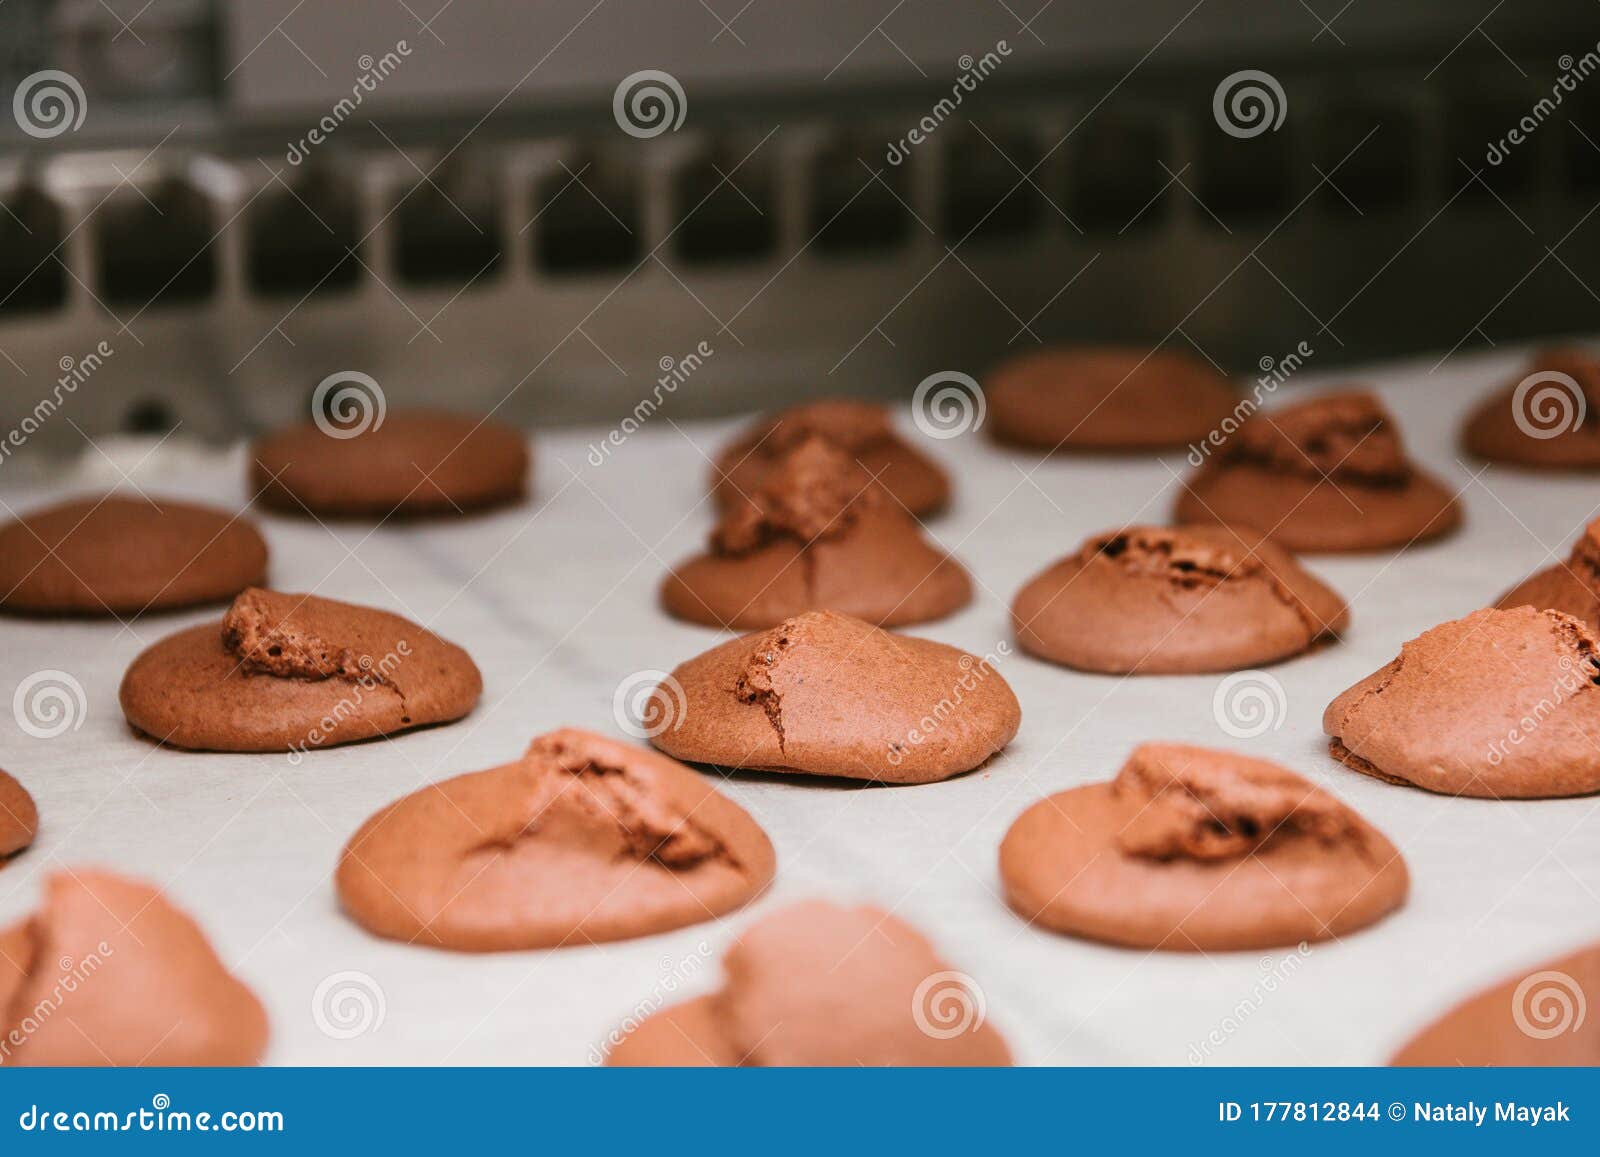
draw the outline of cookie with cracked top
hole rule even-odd
[[[1484,401],[1471,413],[1462,430],[1462,445],[1467,452],[1488,461],[1537,470],[1600,470],[1600,357],[1589,351],[1572,348],[1555,348],[1539,352],[1513,382],[1507,383]]]
[[[1583,621],[1591,631],[1600,631],[1600,519],[1590,523],[1575,543],[1567,560],[1538,571],[1508,591],[1494,605],[1498,610],[1524,606],[1561,611]]]

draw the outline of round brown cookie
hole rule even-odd
[[[1340,694],[1325,710],[1323,722],[1333,756],[1355,770],[1396,783],[1407,783],[1440,793],[1493,798],[1536,798],[1580,795],[1600,790],[1600,671],[1595,664],[1595,636],[1582,622],[1563,613],[1524,606],[1509,610],[1483,610],[1433,628],[1403,645],[1399,657]]]
[[[530,456],[527,441],[521,432],[489,420],[434,410],[393,411],[356,433],[340,430],[330,435],[312,421],[261,438],[252,453],[252,483],[264,505],[287,512],[337,518],[449,515],[516,502],[526,493]]]
[[[784,622],[770,631],[731,640],[678,666],[655,690],[648,717],[664,724],[651,740],[666,753],[683,760],[743,769],[811,774],[903,784],[937,781],[980,766],[1015,737],[1021,719],[1018,701],[990,657],[979,658],[940,643],[891,634],[861,620],[832,612],[812,612]]]
[[[1600,1066],[1600,1020],[1589,1005],[1600,992],[1600,941],[1566,956],[1533,966],[1461,1003],[1416,1035],[1389,1062],[1397,1066]]]
[[[153,887],[100,870],[78,868],[49,875],[42,908],[0,935],[0,1060],[22,1066],[237,1066],[257,1063],[265,1050],[269,1030],[265,1011],[252,992],[226,970],[199,927]],[[39,1008],[54,1008],[54,1015],[38,1015]]]
[[[380,810],[355,833],[341,857],[335,881],[343,908],[362,926],[382,937],[466,951],[514,950],[630,939],[698,923],[731,911],[763,892],[775,873],[775,855],[767,835],[750,816],[696,773],[661,755],[572,728],[537,737],[520,761],[434,783]]]
[[[38,813],[33,799],[21,783],[4,771],[0,769],[0,868],[10,858],[28,847],[36,836],[38,828]]]
[[[1231,413],[1239,399],[1229,379],[1202,361],[1174,351],[1094,347],[1045,350],[1016,357],[991,372],[985,383],[990,430],[997,441],[1027,448],[1113,452],[1156,450],[1184,446],[1203,439]]]
[[[1253,530],[1216,525],[1174,528],[1136,526],[1091,537],[1079,550],[1034,577],[1019,591],[1012,608],[1013,627],[1024,651],[1077,669],[1116,674],[1196,673],[1233,670],[1277,661],[1303,652],[1344,629],[1349,617],[1345,603],[1283,550]]]
[[[1445,487],[1410,462],[1393,419],[1375,397],[1362,391],[1317,397],[1269,412],[1255,412],[1185,484],[1174,508],[1179,523],[1220,522],[1257,527],[1286,549],[1298,552],[1333,552],[1378,550],[1435,538],[1454,530],[1461,520],[1459,504]]]
[[[869,485],[842,452],[817,437],[803,442],[771,468],[759,489],[724,515],[711,537],[709,550],[677,566],[662,582],[661,603],[674,617],[731,630],[767,627],[808,610],[831,609],[889,626],[922,622],[947,616],[971,601],[971,580],[959,563],[927,540],[916,521],[894,502]]]
[[[841,450],[854,466],[858,487],[872,482],[888,493],[893,501],[915,515],[933,514],[948,505],[951,487],[944,469],[896,433],[886,406],[849,399],[831,399],[800,405],[763,418],[733,440],[716,457],[712,475],[712,494],[723,511],[755,496],[770,473],[798,446],[814,436]]]
[[[0,528],[0,608],[13,613],[108,616],[171,609],[227,600],[244,588],[265,581],[267,547],[253,523],[218,509],[165,499],[114,495],[70,500],[32,512]]]
[[[725,983],[718,993],[664,1009],[639,1022],[610,1052],[606,1063],[618,1067],[687,1065],[750,1066],[1006,1066],[1012,1061],[1002,1036],[986,1020],[986,1007],[970,979],[952,970],[916,930],[883,910],[867,906],[847,908],[818,900],[788,906],[748,928],[724,956]]]
[[[1494,605],[1498,610],[1523,606],[1561,611],[1583,621],[1591,631],[1600,630],[1600,520],[1591,523],[1577,540],[1567,561],[1538,571],[1503,595]]]
[[[1461,431],[1465,451],[1489,461],[1537,469],[1560,470],[1600,470],[1600,358],[1579,349],[1554,349],[1541,352],[1515,381],[1498,390],[1475,409]]]
[[[1274,764],[1227,752],[1177,744],[1147,743],[1137,747],[1113,781],[1074,788],[1035,803],[1011,826],[1000,847],[1000,870],[1009,905],[1027,920],[1053,930],[1109,943],[1150,949],[1216,951],[1267,948],[1342,936],[1374,922],[1403,904],[1409,885],[1407,868],[1394,846],[1350,808],[1303,778]]]
[[[480,673],[465,651],[402,617],[379,610],[307,595],[251,589],[239,594],[222,621],[182,630],[145,649],[130,666],[119,689],[122,710],[132,726],[159,742],[195,750],[304,752],[462,718],[475,706],[483,687]]]

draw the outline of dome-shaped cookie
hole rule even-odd
[[[153,887],[100,870],[77,868],[51,874],[46,880],[44,904],[28,918],[0,932],[0,1063],[28,1066],[234,1066],[255,1064],[264,1053],[269,1029],[264,1009],[252,992],[228,972],[199,927]]]
[[[159,742],[183,748],[222,751],[308,751],[457,719],[469,713],[482,691],[481,674],[465,651],[406,619],[387,612],[314,596],[250,589],[236,599],[222,621],[182,630],[150,646],[131,663],[119,690],[123,712],[132,726]]]
[[[1503,595],[1494,605],[1498,610],[1523,606],[1560,611],[1582,620],[1591,631],[1600,631],[1600,520],[1591,523],[1577,540],[1567,560],[1538,571]]]
[[[1403,645],[1398,658],[1340,694],[1327,708],[1322,722],[1334,756],[1353,769],[1380,778],[1447,794],[1495,798],[1532,798],[1580,795],[1600,790],[1600,696],[1594,634],[1580,621],[1560,612],[1523,607],[1507,610],[1485,610],[1439,625]]]
[[[1202,440],[1230,414],[1239,399],[1229,379],[1204,362],[1179,352],[1108,347],[1047,349],[1018,356],[993,370],[984,380],[989,428],[997,441],[1021,447],[1055,451],[1125,452],[1176,448]]]
[[[709,550],[676,566],[661,587],[661,603],[674,617],[731,630],[767,627],[808,610],[831,609],[885,625],[902,625],[945,617],[971,601],[971,580],[960,564],[927,540],[916,520],[866,482],[845,454],[820,439],[811,437],[774,465],[756,492],[727,511],[712,534]]]
[[[1579,349],[1554,349],[1541,352],[1514,381],[1504,385],[1475,409],[1463,427],[1462,442],[1467,452],[1489,461],[1533,469],[1558,470],[1600,470],[1600,357]]]
[[[38,813],[33,799],[21,783],[4,771],[0,769],[0,869],[13,856],[27,848],[36,836],[38,827]]]
[[[667,722],[652,742],[677,759],[728,767],[904,783],[937,781],[979,767],[1013,738],[1021,722],[1018,701],[990,657],[980,658],[936,642],[889,633],[858,619],[831,612],[810,612],[768,631],[732,640],[678,666],[656,690],[649,718]]]
[[[536,738],[519,761],[426,786],[377,812],[352,837],[341,858],[335,881],[342,905],[357,923],[385,938],[467,951],[514,950],[599,942],[645,936],[715,918],[751,900],[767,886],[776,870],[772,844],[754,820],[698,774],[659,754],[578,730],[564,729]]]
[[[1029,581],[1016,596],[1012,610],[1013,628],[1024,651],[1076,669],[1116,674],[1217,672],[1256,666],[1297,655],[1342,630],[1349,618],[1344,602],[1282,549],[1251,529],[1215,525],[1172,528],[1137,526],[1097,535]]]
[[[786,907],[749,927],[724,956],[725,984],[718,993],[661,1009],[642,1020],[608,1052],[607,1064],[623,1067],[656,1066],[1005,1066],[1012,1062],[1007,1044],[987,1019],[987,1001],[972,979],[951,969],[916,930],[887,912],[869,906],[846,908],[819,900]]]
[[[115,495],[71,500],[31,512],[0,528],[0,609],[19,614],[121,616],[227,601],[246,587],[264,582],[267,563],[266,543],[251,522],[222,510],[163,498]]]
[[[1346,935],[1379,919],[1404,903],[1409,875],[1395,846],[1351,809],[1307,780],[1272,763],[1227,752],[1177,744],[1145,743],[1136,748],[1114,780],[1077,787],[1042,800],[1020,815],[1000,845],[1000,872],[1010,907],[1036,925],[1084,938],[1149,949],[1217,951],[1268,948]]]
[[[712,475],[712,493],[720,509],[727,510],[756,495],[766,478],[793,450],[810,438],[819,438],[843,452],[856,469],[857,486],[870,482],[886,491],[895,503],[915,515],[930,515],[948,505],[951,483],[943,468],[896,432],[886,406],[852,399],[829,399],[796,406],[762,418],[730,442],[716,457]]]
[[[1460,524],[1460,507],[1445,486],[1410,462],[1393,419],[1375,396],[1362,391],[1326,395],[1250,416],[1185,483],[1175,506],[1175,520],[1181,523],[1221,522],[1255,527],[1287,549],[1297,552],[1367,551],[1398,547],[1447,534]]]

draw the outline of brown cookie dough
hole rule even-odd
[[[1600,941],[1566,956],[1529,968],[1463,1002],[1416,1035],[1389,1062],[1397,1066],[1600,1066],[1600,1020],[1593,1005],[1600,996]]]
[[[947,505],[952,487],[942,467],[896,433],[886,406],[849,399],[830,399],[796,406],[763,418],[733,440],[716,457],[712,477],[712,495],[723,511],[755,498],[766,478],[794,449],[810,438],[819,438],[842,451],[853,465],[858,488],[871,483],[886,491],[893,502],[915,515],[932,515]]]
[[[1126,452],[1182,447],[1202,440],[1230,414],[1239,399],[1229,379],[1202,361],[1175,351],[1093,347],[1049,350],[1022,355],[993,370],[985,381],[989,426],[997,441],[1027,448],[1069,451]]]
[[[747,903],[769,885],[776,867],[772,844],[754,820],[696,773],[656,753],[570,728],[536,738],[520,761],[436,783],[408,795],[374,815],[351,837],[335,878],[341,903],[355,921],[382,937],[466,951],[516,950],[635,938],[709,920]]]
[[[235,1066],[255,1064],[265,1051],[269,1028],[263,1007],[250,990],[229,973],[195,922],[170,904],[154,887],[100,870],[70,869],[48,876],[43,906],[27,919],[0,932],[0,1066]]]
[[[304,752],[462,718],[474,707],[483,688],[480,673],[465,651],[402,617],[379,610],[307,595],[251,589],[239,594],[222,621],[177,632],[146,649],[131,664],[122,681],[119,701],[133,727],[161,743],[195,750]]]
[[[1283,550],[1253,530],[1216,525],[1173,528],[1136,526],[1098,535],[1029,581],[1017,595],[1012,608],[1013,627],[1024,651],[1076,669],[1117,674],[1195,673],[1235,670],[1289,658],[1339,633],[1349,620],[1345,603]]]
[[[521,432],[488,419],[420,409],[393,411],[354,436],[333,436],[311,421],[268,435],[255,445],[252,456],[252,483],[264,505],[284,512],[336,518],[444,516],[518,502],[526,492],[530,458],[527,440]]]
[[[1461,432],[1465,451],[1492,462],[1543,470],[1600,470],[1600,357],[1579,349],[1553,349],[1542,352],[1513,380],[1483,402],[1471,415]]]
[[[21,783],[4,771],[0,769],[0,869],[9,859],[25,849],[33,842],[38,830],[38,813],[33,799]]]
[[[985,998],[970,977],[952,970],[916,930],[880,909],[809,901],[783,909],[749,927],[724,956],[725,985],[717,993],[666,1008],[638,1023],[607,1055],[611,1066],[1005,1066],[1011,1063],[1009,1048],[988,1020]]]
[[[1000,870],[1008,902],[1023,918],[1048,929],[1109,943],[1150,949],[1218,951],[1275,947],[1342,936],[1373,923],[1403,904],[1409,885],[1407,868],[1394,846],[1350,808],[1303,778],[1272,763],[1227,752],[1177,744],[1148,743],[1138,746],[1113,781],[1082,786],[1046,798],[1022,813],[1000,845]]]
[[[1447,488],[1410,462],[1393,419],[1375,396],[1361,391],[1320,396],[1275,410],[1255,412],[1185,484],[1176,502],[1175,519],[1181,523],[1221,522],[1255,527],[1285,548],[1297,552],[1369,551],[1402,546],[1448,533],[1460,525],[1460,507]]]
[[[32,512],[0,528],[0,610],[36,615],[119,616],[225,601],[244,588],[264,582],[268,548],[253,523],[218,509],[160,498],[114,495],[70,500]]]
[[[1523,606],[1561,611],[1581,620],[1592,631],[1600,630],[1600,520],[1591,523],[1579,537],[1566,561],[1538,571],[1503,595],[1495,605],[1499,610]]]
[[[660,600],[670,614],[692,622],[732,629],[765,628],[808,610],[830,609],[889,626],[928,621],[949,615],[971,601],[971,580],[961,565],[926,539],[914,518],[863,480],[853,463],[828,442],[810,437],[773,466],[749,501],[736,504],[724,515],[712,535],[709,550],[680,564],[663,581]]]
[[[678,759],[733,768],[830,776],[903,784],[938,781],[980,766],[1014,737],[1020,724],[1020,706],[990,657],[979,658],[943,644],[892,634],[861,620],[833,612],[812,612],[784,622],[770,631],[731,640],[678,666],[656,689],[648,718],[670,722],[653,737],[655,745]]]
[[[1509,610],[1483,610],[1433,628],[1403,645],[1399,657],[1342,693],[1325,709],[1323,724],[1333,756],[1353,769],[1394,783],[1407,783],[1440,793],[1493,798],[1536,798],[1580,795],[1600,790],[1600,697],[1593,631],[1569,614],[1523,606]]]

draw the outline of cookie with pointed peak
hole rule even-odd
[[[746,812],[714,789],[705,778],[662,755],[579,730],[564,729],[536,738],[519,761],[435,783],[402,798],[371,817],[351,838],[337,867],[336,886],[342,905],[355,921],[380,937],[465,951],[516,950],[629,939],[711,920],[750,901],[767,887],[775,872],[775,855],[768,836]]]
[[[121,708],[132,727],[161,743],[196,750],[298,753],[460,719],[474,707],[483,688],[480,672],[465,651],[406,619],[387,612],[310,595],[282,593],[252,588],[239,595],[221,621],[180,631],[146,648],[129,667],[120,686]]]
[[[610,1066],[830,1066],[1007,1066],[1012,1060],[1004,1039],[987,1020],[983,997],[969,977],[952,969],[917,930],[881,909],[808,901],[785,908],[748,927],[724,956],[724,984],[718,992],[662,1009],[634,1025],[606,1057]]]
[[[1591,523],[1579,537],[1566,561],[1538,571],[1503,595],[1494,605],[1498,610],[1523,606],[1560,611],[1579,619],[1592,631],[1600,631],[1600,520]]]
[[[1287,552],[1252,529],[1216,525],[1172,528],[1136,526],[1098,535],[1029,581],[1015,597],[1011,615],[1021,648],[1046,660],[1083,670],[1117,674],[1197,673],[1234,670],[1278,661],[1303,652],[1340,632],[1349,620],[1345,603]]]
[[[996,441],[1030,449],[1101,452],[1151,451],[1184,446],[1202,440],[1231,414],[1239,399],[1229,379],[1204,362],[1176,351],[1110,347],[1047,349],[1014,358],[990,373],[985,382],[989,427]]]
[[[658,748],[681,760],[727,767],[909,784],[940,780],[979,767],[1014,738],[1020,724],[1020,704],[990,656],[980,658],[937,642],[891,634],[859,619],[833,612],[810,612],[767,631],[731,640],[678,666],[655,690],[648,717],[666,723],[651,739]]]
[[[1557,959],[1531,966],[1458,1005],[1416,1035],[1389,1062],[1396,1066],[1587,1066],[1600,1066],[1600,1021],[1590,1004],[1600,992],[1600,941]]]
[[[4,866],[10,858],[28,847],[36,836],[38,827],[38,813],[33,799],[21,783],[4,771],[0,769],[0,867]]]
[[[774,465],[755,493],[726,511],[711,537],[709,551],[681,563],[666,577],[660,592],[665,610],[681,619],[721,628],[744,629],[767,627],[809,610],[832,609],[888,626],[922,622],[947,616],[971,601],[971,580],[961,565],[926,539],[919,525],[905,510],[863,480],[854,464],[833,445],[812,436]]]
[[[722,510],[753,500],[766,479],[794,449],[810,438],[819,438],[842,451],[853,465],[858,487],[871,483],[885,491],[893,502],[915,515],[931,515],[949,503],[951,488],[948,476],[936,462],[897,434],[886,406],[852,399],[828,399],[796,406],[762,418],[727,445],[715,458],[711,493]]]
[[[1406,866],[1394,846],[1352,809],[1300,776],[1272,763],[1228,752],[1178,744],[1146,743],[1136,747],[1113,781],[1086,785],[1048,797],[1023,812],[1000,845],[1000,871],[1009,906],[1029,922],[1058,932],[1124,946],[1171,950],[1222,951],[1277,947],[1341,936],[1372,924],[1404,903],[1410,883]]]
[[[302,423],[264,437],[252,448],[251,482],[263,505],[288,513],[331,518],[369,518],[449,516],[518,502],[526,494],[530,457],[527,440],[521,432],[488,419],[424,409],[373,412],[369,407],[340,410],[340,395],[333,395],[334,411],[323,421]]]
[[[1581,349],[1557,348],[1540,352],[1514,381],[1503,386],[1474,410],[1462,429],[1462,445],[1467,452],[1488,461],[1534,469],[1553,470],[1600,470],[1600,357]]]
[[[1410,461],[1393,418],[1375,396],[1363,391],[1321,396],[1275,410],[1255,412],[1186,482],[1175,506],[1175,521],[1188,524],[1218,522],[1256,527],[1286,549],[1297,552],[1359,552],[1398,547],[1444,535],[1460,525],[1460,506],[1447,488]]]
[[[0,1063],[27,1066],[242,1066],[260,1061],[269,1033],[265,1010],[252,992],[226,969],[199,926],[152,886],[100,870],[81,868],[53,873],[46,879],[43,905],[25,920],[0,931]]]
[[[252,522],[211,507],[137,495],[73,499],[28,513],[0,528],[0,609],[22,615],[125,616],[225,601],[246,587],[264,582],[268,547]]]

